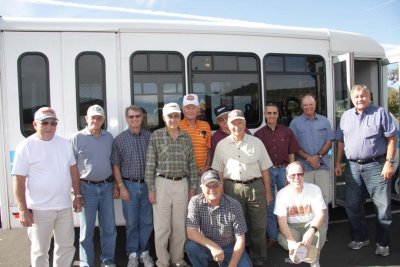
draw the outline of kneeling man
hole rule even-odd
[[[277,215],[280,232],[278,236],[278,242],[283,248],[290,251],[295,250],[301,245],[309,248],[311,244],[318,249],[316,260],[309,265],[319,267],[319,254],[325,242],[327,229],[326,224],[324,224],[326,206],[322,196],[320,188],[316,185],[304,182],[304,168],[298,160],[289,164],[286,169],[286,177],[289,184],[278,192],[274,212]]]
[[[245,250],[245,235],[247,228],[242,209],[240,203],[236,200],[223,193],[223,186],[217,172],[211,170],[205,172],[201,178],[201,188],[203,193],[195,196],[190,200],[186,225],[189,240],[186,246],[186,251],[193,267],[201,267],[208,266],[208,260],[214,260],[221,266],[228,266],[251,267],[252,263],[248,255]]]

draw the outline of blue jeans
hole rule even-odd
[[[123,200],[122,203],[124,217],[126,221],[126,247],[125,249],[128,256],[135,251],[139,256],[144,251],[148,251],[150,247],[149,241],[153,228],[153,217],[152,206],[148,199],[148,192],[146,184],[124,180],[124,183],[130,194],[130,201]]]
[[[94,266],[94,248],[93,239],[97,212],[100,231],[101,254],[100,258],[101,262],[108,263],[113,263],[114,261],[116,238],[116,230],[114,210],[114,204],[112,192],[113,188],[113,183],[111,182],[97,185],[81,182],[80,184],[84,202],[83,209],[80,215],[80,266]]]
[[[273,213],[275,204],[275,199],[276,195],[275,192],[275,187],[277,187],[278,191],[283,188],[286,184],[286,177],[285,168],[271,168],[273,167],[269,168],[270,182],[271,194],[272,192],[273,199],[267,208],[267,230],[266,232],[268,237],[273,240],[278,240],[278,227],[277,218],[275,214]]]
[[[389,231],[392,220],[391,209],[391,180],[385,180],[381,174],[385,159],[384,159],[379,162],[374,162],[362,165],[351,161],[347,164],[345,172],[346,182],[346,210],[350,223],[350,231],[352,240],[359,242],[369,240],[365,216],[364,204],[368,194],[375,206],[375,209],[377,213],[376,222],[376,235],[375,242],[382,246],[388,246],[390,241],[390,235]]]
[[[193,241],[189,240],[186,244],[186,252],[193,267],[208,267],[208,260],[214,260],[209,249]],[[233,249],[235,244],[233,244],[222,248],[224,252],[224,261],[219,265],[222,267],[228,266],[233,253]],[[252,267],[253,265],[245,249],[237,266],[240,267]]]

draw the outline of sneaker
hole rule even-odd
[[[320,267],[319,261],[317,261],[313,263],[310,263],[310,267]]]
[[[375,254],[377,255],[384,256],[384,257],[389,255],[389,246],[380,246],[377,242],[376,247]]]
[[[100,265],[103,267],[116,267],[116,264],[110,261],[110,260],[106,260]]]
[[[131,253],[129,256],[129,260],[127,266],[128,267],[138,267],[139,265],[139,263],[137,255],[135,252]]]
[[[184,260],[178,263],[174,263],[170,266],[175,267],[191,267],[191,265],[187,264]]]
[[[154,267],[154,262],[151,256],[150,256],[148,251],[144,251],[143,253],[142,251],[140,258],[140,262],[144,264],[144,267]]]
[[[354,250],[356,250],[360,249],[365,246],[369,245],[369,240],[365,240],[367,241],[359,242],[355,241],[351,241],[348,245],[348,247]]]

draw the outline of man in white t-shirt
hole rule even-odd
[[[276,198],[274,213],[278,218],[278,222],[280,230],[278,237],[279,244],[285,249],[290,251],[295,250],[301,245],[310,248],[311,245],[315,246],[318,250],[316,261],[309,265],[319,267],[319,253],[325,243],[327,227],[324,223],[325,217],[324,213],[326,206],[320,188],[313,184],[304,182],[304,171],[302,165],[298,160],[289,164],[286,169],[286,174],[288,185],[279,191]]]
[[[80,212],[82,207],[82,198],[80,194],[78,170],[71,146],[68,140],[55,134],[58,121],[55,111],[48,107],[42,107],[35,114],[33,123],[36,133],[30,136],[19,144],[16,149],[13,171],[14,179],[14,191],[20,213],[19,221],[21,225],[28,228],[28,235],[31,241],[31,266],[49,266],[49,251],[51,239],[54,235],[54,246],[53,267],[71,266],[75,251],[74,242],[75,235],[71,205],[71,185],[74,191],[75,197],[73,201],[73,207],[75,211]]]

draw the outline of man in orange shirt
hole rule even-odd
[[[182,110],[184,115],[184,119],[180,123],[179,128],[185,131],[191,136],[194,149],[195,159],[196,157],[197,173],[200,178],[202,174],[209,169],[211,158],[210,160],[211,137],[211,132],[210,125],[205,121],[197,119],[199,111],[199,105],[198,96],[195,94],[186,94],[183,99]]]

